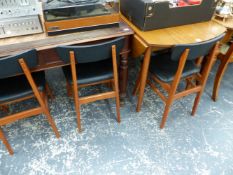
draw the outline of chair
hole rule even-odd
[[[70,63],[72,65],[62,68],[66,78],[68,96],[72,96],[72,90],[73,93],[77,115],[77,121],[78,131],[81,132],[80,105],[85,104],[96,101],[111,98],[116,98],[116,104],[117,120],[120,124],[120,104],[118,84],[117,58],[118,58],[120,53],[124,46],[124,38],[123,37],[112,40],[90,45],[74,46],[63,46],[57,47],[57,51],[60,58],[66,63]],[[79,88],[96,85],[98,84],[109,84],[113,87],[113,91],[108,92],[84,97],[79,97]]]
[[[49,89],[45,79],[45,75],[44,71],[40,72],[31,73],[29,68],[34,68],[37,64],[37,54],[36,50],[31,50],[18,55],[2,58],[0,60],[0,106],[6,113],[8,110],[8,106],[9,104],[18,102],[33,98],[36,98],[39,104],[39,107],[34,108],[26,110],[16,113],[5,116],[0,119],[0,139],[2,140],[8,151],[12,156],[13,151],[5,136],[1,127],[21,119],[27,118],[36,115],[42,114],[42,113],[46,115],[48,121],[56,135],[57,138],[60,137],[59,133],[49,111],[47,97],[46,93]]]
[[[219,66],[218,70],[216,74],[213,90],[212,99],[215,101],[217,101],[219,89],[220,88],[220,84],[225,72],[230,61],[233,57],[233,41],[232,43],[226,54],[219,53],[218,58],[221,62]]]
[[[224,35],[224,34],[211,40],[194,44],[181,45],[177,45],[170,49],[165,51],[161,51],[154,54],[152,54],[152,58],[150,63],[149,72],[149,77],[146,83],[151,87],[154,92],[158,94],[161,99],[165,102],[165,108],[160,126],[161,129],[164,128],[171,106],[174,100],[175,100],[193,93],[197,93],[193,107],[192,111],[192,115],[194,115],[197,109],[198,104],[205,87],[208,76],[212,66],[215,60],[215,57],[218,51],[218,42]],[[186,79],[187,83],[185,90],[177,93],[177,89],[179,84],[182,79]],[[141,74],[140,72],[133,93],[135,96],[139,90]],[[202,68],[196,64],[195,60],[201,60],[204,57],[206,61]],[[167,97],[155,86],[153,82],[158,83],[167,93]]]

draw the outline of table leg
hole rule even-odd
[[[143,62],[141,74],[140,88],[139,93],[138,102],[136,110],[138,112],[140,112],[143,99],[144,93],[145,88],[148,74],[148,70],[151,56],[151,47],[148,47],[146,50]]]
[[[231,59],[233,55],[233,44],[232,44],[225,55],[221,54],[218,55],[218,58],[221,62],[217,71],[217,73],[215,79],[213,91],[212,98],[215,102],[216,101],[218,96],[218,93],[221,81],[223,77],[225,72],[228,65],[231,61]]]
[[[226,43],[230,41],[232,36],[233,36],[233,30],[228,29],[226,34],[222,41],[222,43]]]
[[[119,74],[119,83],[120,81],[119,85],[120,95],[121,100],[125,101],[123,100],[126,98],[126,94],[128,81],[128,64],[129,48],[129,39],[128,35],[125,39],[125,45],[123,51],[123,52],[126,51],[125,53],[121,55],[120,59]]]
[[[217,72],[214,83],[213,91],[212,95],[212,99],[215,101],[217,101],[218,95],[219,90],[221,81],[228,65],[230,60],[228,58],[224,57],[224,59],[222,59],[218,69]]]

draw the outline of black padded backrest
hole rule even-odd
[[[194,44],[178,45],[174,46],[171,50],[171,59],[175,61],[179,61],[180,58],[185,49],[190,49],[189,56],[188,54],[187,60],[193,60],[199,57],[203,56],[207,56],[210,52],[214,45],[224,37],[225,33],[217,37],[207,41],[203,42],[196,43]]]
[[[69,53],[70,51],[74,51],[76,60],[79,63],[84,63],[95,62],[111,58],[112,56],[112,46],[115,45],[116,47],[116,53],[118,57],[120,53],[124,46],[124,37],[120,37],[120,38],[96,44],[83,45],[79,46],[58,46],[57,48],[57,52],[59,56],[65,63],[69,63],[70,61],[70,57]]]
[[[18,61],[19,59],[23,58],[27,64],[27,65],[29,68],[33,68],[33,67],[37,66],[37,51],[34,49],[27,51],[17,55],[5,57],[0,58],[0,79],[1,79],[17,75],[18,74],[22,74],[23,72],[23,71]]]

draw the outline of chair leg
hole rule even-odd
[[[216,54],[218,49],[218,45],[217,43],[213,49],[212,53],[208,59],[205,59],[206,63],[205,62],[206,66],[203,69],[201,73],[202,74],[202,78],[200,83],[202,87],[202,89],[198,92],[196,97],[194,103],[191,115],[194,116],[195,114],[199,103],[202,95],[204,91],[208,77],[212,67],[216,60],[215,59]]]
[[[10,145],[5,136],[0,126],[0,138],[3,142],[3,143],[6,147],[10,155],[13,155],[14,154],[13,150]]]
[[[43,110],[43,111],[47,119],[55,134],[57,138],[60,138],[60,135],[53,119],[49,111],[48,106],[48,100],[46,95],[45,92],[43,92],[41,93],[42,99],[43,99],[45,103],[45,107],[43,108],[42,106]]]
[[[174,79],[172,83],[170,91],[167,99],[166,102],[165,108],[162,120],[160,126],[161,129],[164,128],[166,122],[170,109],[171,106],[174,100],[174,97],[176,93],[181,77],[186,61],[189,51],[190,50],[185,50],[185,51],[182,55],[179,62],[179,66],[177,67],[179,67],[177,71]]]
[[[173,96],[172,96],[169,98],[168,99],[166,102],[164,111],[161,123],[160,124],[160,129],[163,129],[167,120],[169,112],[170,112],[170,108],[173,102]]]
[[[72,88],[68,81],[66,79],[66,83],[67,95],[70,97],[72,97]]]
[[[78,92],[74,92],[74,96],[75,106],[77,117],[77,122],[78,132],[82,132],[81,123],[81,116],[80,105],[78,101],[78,98],[76,97],[78,94]]]
[[[198,93],[195,99],[192,111],[191,115],[194,116],[195,114],[199,103],[202,95],[202,91]]]
[[[77,121],[78,131],[81,132],[82,132],[81,121],[81,116],[80,105],[78,109],[78,111],[76,108],[77,116]]]
[[[119,89],[118,76],[117,63],[116,50],[116,46],[112,46],[112,55],[113,71],[113,78],[114,76],[112,84],[114,88],[116,101],[116,105],[117,119],[117,120],[119,124],[121,120],[120,113],[120,104]]]
[[[224,60],[225,61],[222,61],[219,67],[215,78],[213,90],[212,98],[215,102],[217,100],[218,96],[218,94],[220,86],[221,81],[225,72],[229,62]]]
[[[116,93],[116,98],[115,96],[116,100],[116,106],[117,118],[117,122],[120,123],[121,122],[120,111],[120,104],[119,89],[118,87],[115,83],[115,81],[113,85],[112,83],[112,86],[114,90]]]
[[[55,96],[54,96],[52,91],[47,82],[46,83],[45,87],[46,91],[46,92],[53,101],[55,98]]]
[[[78,93],[78,88],[75,84],[75,86],[73,86],[73,92],[74,92],[73,96],[75,104],[75,108],[76,112],[77,122],[78,132],[82,132],[81,121],[81,117],[80,104],[78,98],[79,98],[78,95],[79,91]],[[72,90],[71,88],[70,90]]]
[[[117,122],[120,123],[121,122],[120,111],[120,103],[119,92],[116,97],[116,106],[117,118]]]

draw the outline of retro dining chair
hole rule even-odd
[[[164,128],[173,101],[193,93],[197,93],[195,100],[192,111],[192,115],[194,115],[197,109],[198,104],[205,87],[207,79],[213,64],[215,60],[216,55],[218,51],[218,41],[225,35],[223,34],[213,39],[203,42],[193,44],[181,45],[177,45],[170,49],[170,50],[158,52],[159,53],[152,54],[149,70],[148,78],[146,83],[151,87],[154,92],[158,94],[160,98],[164,101],[165,107],[162,119],[160,126],[161,129]],[[177,92],[178,85],[182,79],[186,79],[187,83],[185,90],[180,92]],[[132,95],[136,95],[139,89],[141,73],[140,72]],[[205,57],[205,63],[203,67],[198,66],[195,61],[204,57]],[[167,97],[155,86],[154,82],[158,83],[167,93]]]
[[[39,107],[36,107],[12,114],[6,116],[0,117],[0,138],[6,147],[9,153],[12,155],[13,151],[3,132],[1,128],[3,126],[14,122],[18,120],[30,117],[41,114],[45,115],[55,134],[58,139],[60,136],[55,124],[50,114],[48,106],[47,95],[46,93],[49,93],[49,88],[46,82],[45,78],[45,74],[43,71],[39,72],[31,73],[30,69],[37,66],[37,53],[35,49],[13,56],[3,57],[5,58],[0,58],[0,106],[6,113],[8,110],[8,105],[14,103],[15,103],[33,98],[35,98],[39,104]]]
[[[212,98],[215,101],[217,101],[219,89],[220,87],[221,81],[227,68],[230,61],[233,57],[233,42],[232,42],[230,47],[226,53],[227,54],[222,54],[221,52],[218,56],[218,58],[221,62],[217,71],[214,83]]]
[[[116,99],[116,104],[117,120],[120,124],[120,102],[119,95],[117,63],[117,59],[124,46],[124,39],[125,38],[121,37],[116,39],[95,44],[84,45],[80,46],[61,46],[57,47],[57,52],[61,59],[66,63],[70,63],[70,66],[63,67],[63,71],[65,75],[67,84],[67,92],[69,96],[74,96],[75,105],[77,116],[77,121],[78,131],[81,132],[80,105],[85,104],[99,100],[114,98]],[[113,87],[112,91],[89,96],[83,97],[79,97],[79,88],[96,85],[100,84],[109,84]]]

